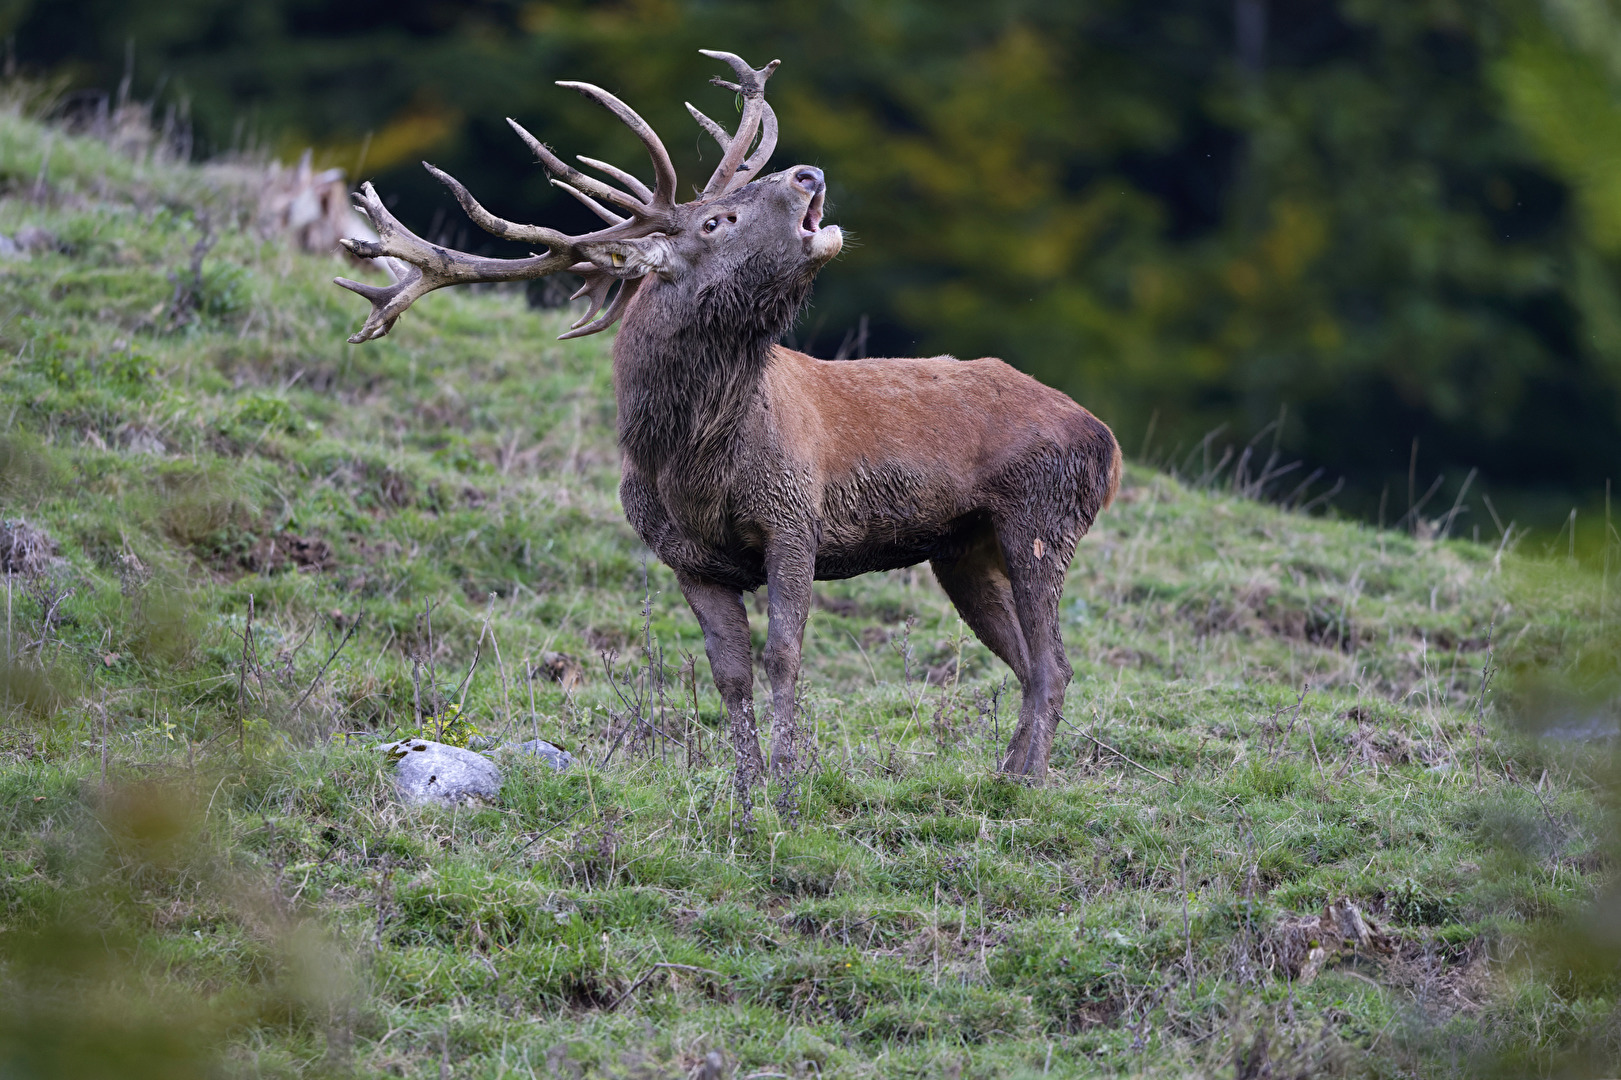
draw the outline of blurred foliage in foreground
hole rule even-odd
[[[886,0],[538,2],[316,4],[310,0],[9,0],[0,15],[24,65],[66,73],[77,86],[113,88],[132,55],[134,91],[188,107],[205,154],[253,141],[287,153],[313,141],[330,163],[375,176],[416,226],[471,245],[458,210],[414,164],[425,155],[467,181],[493,209],[512,217],[581,225],[580,210],[552,191],[501,119],[511,114],[566,153],[587,153],[646,169],[627,132],[552,80],[596,79],[654,121],[689,180],[714,159],[680,106],[687,97],[717,117],[729,110],[699,46],[785,60],[771,87],[785,133],[776,162],[812,161],[828,168],[838,220],[857,240],[827,273],[797,341],[823,355],[856,345],[855,330],[870,316],[869,352],[1000,354],[1093,404],[1129,445],[1172,454],[1222,422],[1246,436],[1289,406],[1284,447],[1353,481],[1340,503],[1371,514],[1386,483],[1398,511],[1416,436],[1424,474],[1448,471],[1447,498],[1471,465],[1500,490],[1541,488],[1551,514],[1593,499],[1621,455],[1621,187],[1613,164],[1621,150],[1621,21],[1613,0],[1195,2]]]

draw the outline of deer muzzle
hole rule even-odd
[[[825,203],[826,185],[823,170],[810,166],[801,166],[792,170],[790,183],[798,190],[808,195],[808,201],[798,229],[806,255],[818,261],[827,261],[842,249],[842,231],[835,225],[822,226],[821,220]]]

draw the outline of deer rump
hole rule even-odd
[[[778,128],[763,91],[777,61],[755,70],[731,53],[705,52],[731,66],[739,81],[712,80],[743,99],[737,131],[731,134],[690,105],[688,110],[722,147],[721,161],[695,200],[677,204],[675,171],[656,132],[621,100],[590,84],[561,82],[607,108],[638,135],[653,163],[654,187],[608,163],[580,158],[620,186],[583,175],[510,120],[558,185],[608,223],[593,233],[573,235],[495,217],[456,180],[428,165],[478,225],[497,236],[545,248],[525,259],[491,259],[432,245],[398,223],[368,182],[356,197],[378,239],[341,241],[353,255],[378,261],[392,285],[336,282],[370,300],[373,309],[352,344],[383,337],[418,297],[451,284],[531,279],[566,270],[583,276],[590,306],[564,338],[596,333],[624,320],[613,347],[624,510],[641,537],[671,568],[703,631],[714,682],[727,708],[740,800],[764,770],[754,718],[752,637],[741,594],[765,584],[770,608],[764,663],[772,694],[771,769],[785,772],[795,764],[795,690],[814,581],[928,562],[967,625],[1016,675],[1023,691],[1019,717],[1002,769],[1037,776],[1045,773],[1071,672],[1060,631],[1058,605],[1074,547],[1119,486],[1121,453],[1108,427],[1067,397],[994,359],[822,361],[776,345],[806,301],[814,275],[843,248],[839,226],[821,224],[827,186],[821,170],[805,164],[765,176]]]

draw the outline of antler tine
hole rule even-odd
[[[740,57],[730,52],[699,49],[700,54],[727,63],[736,73],[741,84],[737,91],[747,94],[763,94],[766,81],[780,64],[781,60],[774,60],[761,69],[753,69]]]
[[[568,268],[568,272],[581,276],[585,279],[580,288],[570,295],[569,300],[575,300],[592,292],[595,287],[595,280],[592,276],[598,269],[594,264],[588,261],[583,261],[572,265]]]
[[[724,190],[729,191],[758,176],[774,150],[778,136],[778,122],[775,114],[769,103],[762,100],[761,141],[753,154],[737,167],[737,172]],[[689,102],[684,104],[695,120],[714,138],[724,151],[730,147],[732,138],[721,125],[704,114]]]
[[[648,204],[650,208],[666,209],[673,206],[676,192],[677,180],[675,169],[664,146],[652,127],[631,108],[612,94],[592,84],[560,80],[556,85],[575,90],[606,108],[630,128],[643,143],[651,158],[655,174],[655,189]]]
[[[547,170],[583,191],[614,204],[636,215],[645,215],[649,207],[638,199],[575,169],[554,154],[543,144],[513,119],[507,117],[507,122],[536,155]]]
[[[781,61],[775,60],[761,69],[754,69],[735,54],[720,51],[700,50],[702,54],[729,64],[737,74],[739,82],[734,84],[717,79],[711,81],[743,95],[744,101],[743,113],[735,134],[726,141],[722,159],[700,195],[700,199],[712,198],[735,188],[735,181],[764,115],[764,85]]]
[[[527,279],[544,276],[562,270],[576,261],[568,236],[552,231],[548,253],[523,259],[497,259],[475,256],[430,244],[403,226],[386,208],[369,181],[357,195],[357,206],[369,217],[380,239],[375,241],[346,238],[339,241],[348,251],[363,258],[391,257],[407,265],[400,279],[390,286],[374,286],[338,277],[335,283],[368,299],[373,308],[361,330],[348,339],[354,345],[386,335],[400,316],[416,299],[438,288],[453,284]],[[507,224],[486,214],[492,222]]]
[[[359,344],[382,337],[392,329],[400,314],[417,298],[430,290],[420,287],[422,275],[420,270],[413,266],[407,266],[391,286],[373,286],[342,277],[333,278],[334,283],[360,295],[372,303],[372,311],[361,329],[347,339],[350,344]],[[358,256],[372,258],[358,246],[369,242],[340,239],[339,243]],[[402,303],[395,303],[408,294]]]
[[[623,279],[619,289],[612,302],[600,316],[586,326],[578,326],[559,336],[558,340],[567,340],[595,333],[613,324],[622,316],[626,308],[639,289],[645,277]]]
[[[423,167],[436,179],[449,188],[470,219],[484,230],[502,238],[521,242],[542,244],[550,248],[567,245],[571,238],[556,230],[538,226],[513,223],[490,214],[458,180],[424,160]]]
[[[578,160],[614,178],[627,187],[632,194],[646,203],[652,203],[655,194],[635,176],[608,163],[582,155],[577,155]]]
[[[617,225],[622,224],[631,219],[617,215],[592,198],[566,182],[553,178],[549,183],[566,191],[611,225]]]
[[[612,287],[617,279],[602,273],[592,264],[587,263],[582,266],[571,267],[571,272],[580,274],[583,279],[582,286],[569,297],[570,301],[584,297],[590,297],[590,302],[587,311],[571,324],[571,329],[578,329],[591,321],[605,305]]]
[[[748,181],[758,177],[774,151],[778,137],[778,122],[774,111],[768,102],[762,101],[762,135],[758,146],[738,169],[738,173],[728,185],[728,191]]]
[[[724,151],[729,145],[731,137],[721,125],[700,111],[691,102],[684,102],[685,106],[693,117],[716,141]]]

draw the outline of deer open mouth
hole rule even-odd
[[[825,195],[825,191],[815,191],[800,225],[802,239],[808,239],[814,236],[820,227]]]

